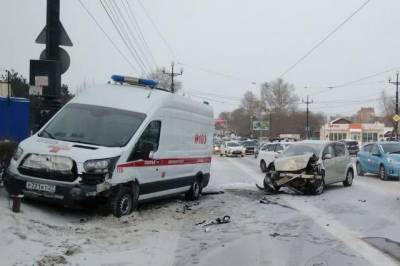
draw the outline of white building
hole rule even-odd
[[[3,81],[0,81],[0,97],[8,97],[8,83]]]
[[[352,123],[351,121],[344,118],[338,118],[326,124],[321,127],[320,136],[320,140],[336,140],[349,139],[356,140],[360,143],[366,143],[380,140],[384,139],[385,128],[384,124],[379,122],[371,123]]]

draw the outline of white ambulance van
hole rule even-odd
[[[87,89],[74,98],[67,104],[36,134],[21,142],[12,159],[5,178],[6,188],[10,194],[23,194],[28,197],[43,197],[69,203],[73,203],[89,199],[103,200],[113,213],[117,217],[129,214],[142,201],[184,193],[188,200],[198,200],[202,190],[209,183],[213,133],[213,109],[206,103],[198,102],[177,94],[155,88],[157,82],[113,75],[114,84],[108,84]]]

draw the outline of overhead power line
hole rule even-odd
[[[162,33],[159,29],[158,27],[143,4],[141,1],[142,0],[137,0],[140,5],[144,11],[145,14],[148,19],[158,34],[160,38],[163,42],[166,47],[169,51],[175,61],[178,61],[175,53]]]
[[[230,79],[242,82],[251,84],[252,85],[256,85],[258,84],[254,81],[251,81],[225,73],[219,72],[201,67],[190,65],[182,62],[178,62],[178,64],[183,66],[198,70],[208,73],[224,77]]]
[[[367,0],[348,17],[342,22],[337,26],[326,36],[310,49],[306,54],[301,57],[292,65],[282,73],[279,77],[281,78],[291,71],[299,64],[310,55],[325,42],[341,28],[353,17],[365,7],[371,0]]]
[[[129,39],[127,40],[126,38],[127,34],[125,33],[123,28],[119,20],[119,16],[115,14],[115,11],[111,5],[111,1],[110,4],[105,0],[100,0],[100,3],[107,15],[118,34],[128,50],[131,55],[135,60],[138,65],[142,71],[142,72],[147,73],[146,68],[138,55],[136,50],[130,46],[132,45],[132,44]]]
[[[219,100],[212,98],[200,96],[188,93],[188,95],[194,97],[202,99],[209,101],[218,103],[225,104],[238,107],[241,104],[237,103],[238,104],[229,102]]]
[[[391,68],[380,72],[365,76],[358,79],[346,82],[343,83],[338,85],[334,86],[336,88],[349,86],[354,84],[368,79],[373,78],[380,75],[395,71],[400,69],[400,66],[396,66],[396,67]]]
[[[342,88],[352,86],[356,86],[361,85],[356,83],[358,83],[375,77],[392,72],[398,70],[400,70],[400,66],[395,66],[397,67],[392,67],[383,71],[367,75],[357,79],[341,83],[337,85],[324,88],[317,92],[310,95],[318,95],[332,90],[333,89]],[[383,81],[377,81],[373,83],[383,83]],[[367,84],[361,84],[364,85],[369,85]]]
[[[150,57],[153,62],[153,63],[157,68],[157,63],[151,51],[151,49],[148,44],[141,29],[140,25],[137,20],[134,12],[128,0],[125,0],[126,4],[126,6],[124,5],[124,7],[128,7],[127,10],[130,15],[131,20],[135,26],[139,34],[139,36],[142,41],[144,45],[146,50],[147,50]],[[123,5],[125,3],[122,1]]]
[[[344,103],[332,104],[326,105],[326,104],[323,106],[313,108],[319,110],[335,108],[342,107],[350,107],[354,108],[354,104],[358,104],[357,103],[361,104],[367,102],[375,102],[381,99],[379,98],[373,98],[375,99],[365,100],[355,101],[350,104],[351,103]],[[341,111],[340,109],[339,111]]]
[[[129,24],[122,11],[124,9],[126,13],[126,8],[121,9],[118,4],[118,2],[114,0],[110,0],[110,1],[114,6],[118,19],[119,17],[120,24],[125,30],[127,39],[130,41],[132,49],[134,50],[145,67],[146,67],[151,71],[152,67],[151,66],[152,62],[148,59],[146,54],[143,50],[135,34],[133,29]]]
[[[94,16],[89,10],[83,3],[81,0],[78,0],[78,1],[82,7],[93,21],[106,37],[108,40],[113,46],[121,56],[132,68],[137,75],[139,72],[136,66],[128,59],[126,55],[125,56],[121,50],[111,38],[103,28]]]

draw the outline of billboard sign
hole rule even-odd
[[[257,131],[269,130],[269,122],[267,121],[252,121],[252,130]]]

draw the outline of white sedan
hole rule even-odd
[[[280,153],[288,147],[291,143],[289,142],[279,142],[277,143],[268,143],[263,145],[260,150],[257,158],[258,158],[261,171],[266,173],[268,169],[273,161],[277,158],[278,158]]]
[[[230,142],[225,142],[221,144],[220,149],[220,156],[239,156],[243,157],[245,154],[245,148],[241,145],[239,143],[232,141],[228,141]]]

